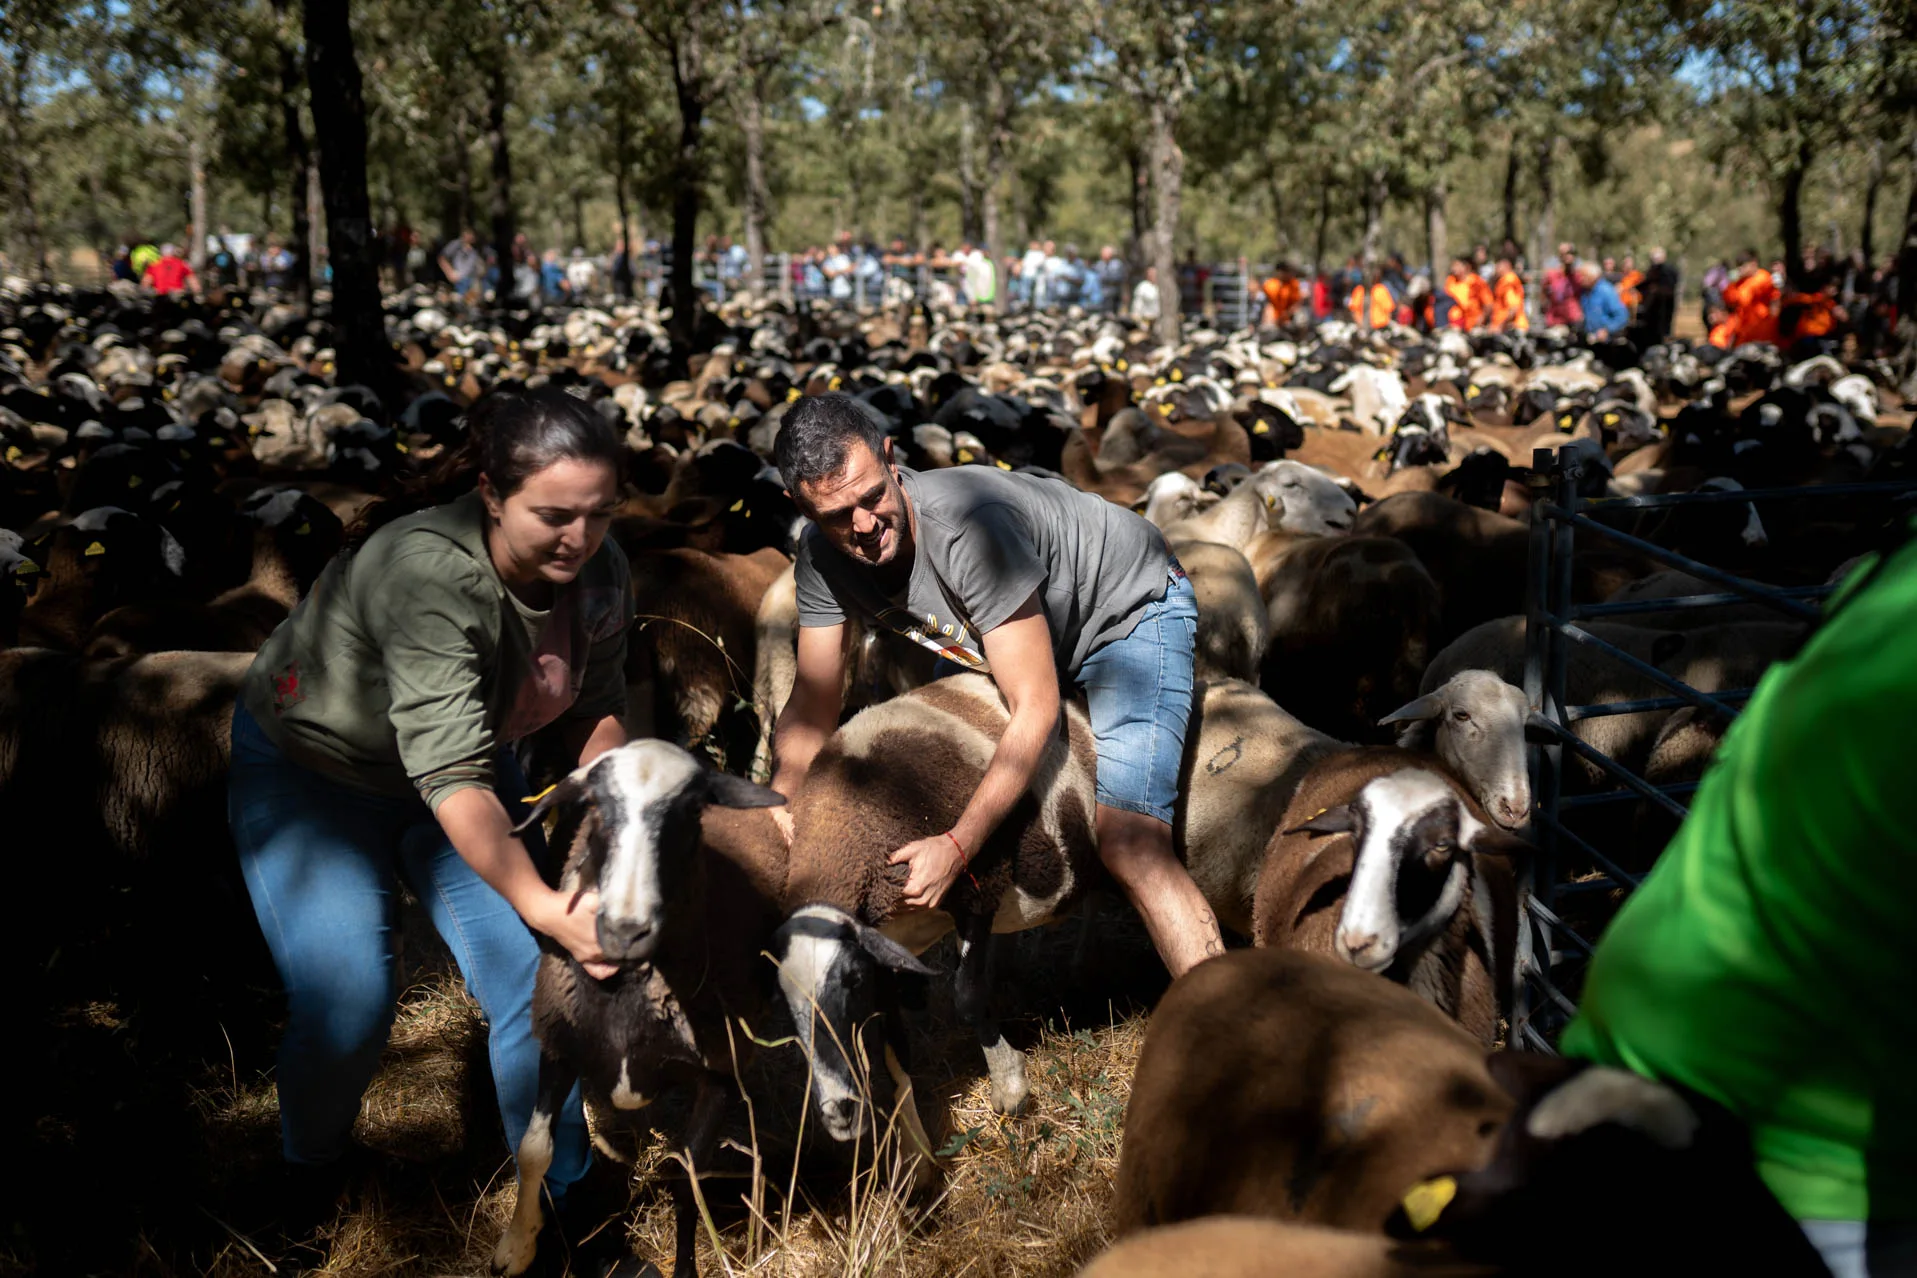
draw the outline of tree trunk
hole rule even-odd
[[[1366,178],[1364,198],[1364,213],[1365,225],[1361,249],[1363,267],[1368,271],[1379,264],[1382,254],[1383,216],[1389,193],[1389,173],[1382,167],[1373,170]]]
[[[1274,235],[1274,247],[1277,258],[1287,257],[1290,245],[1283,191],[1277,166],[1273,166],[1267,173],[1267,191],[1270,202]]]
[[[1896,335],[1900,343],[1905,376],[1899,393],[1907,403],[1917,399],[1917,306],[1910,299],[1917,299],[1917,134],[1913,134],[1911,142],[1911,183],[1895,264],[1900,313]]]
[[[13,100],[9,105],[11,163],[22,231],[41,280],[49,280],[51,275],[48,253],[43,228],[39,218],[33,183],[34,166],[28,153],[25,124],[27,105],[26,87],[31,69],[32,49],[26,40],[18,40],[14,49]]]
[[[1779,195],[1778,213],[1785,271],[1788,282],[1795,283],[1801,280],[1803,272],[1803,252],[1801,210],[1801,197],[1809,160],[1808,147],[1800,146],[1793,163],[1784,172]]]
[[[1514,134],[1507,151],[1507,161],[1503,191],[1502,240],[1515,246],[1518,240],[1517,221],[1517,195],[1520,170],[1520,149],[1518,140]]]
[[[487,83],[488,96],[487,139],[490,148],[492,186],[490,204],[491,229],[498,266],[498,282],[495,298],[502,305],[516,298],[517,290],[514,250],[515,233],[509,137],[506,126],[506,113],[510,95],[510,87],[505,48],[494,49],[489,61]]]
[[[188,232],[187,255],[189,266],[196,276],[203,278],[206,258],[207,210],[206,144],[201,132],[201,121],[196,120],[189,127],[188,152],[189,211],[191,225]]]
[[[305,221],[308,231],[308,240],[305,246],[305,259],[310,278],[316,286],[324,277],[320,265],[326,258],[327,213],[319,166],[309,164],[305,204]]]
[[[88,237],[95,251],[97,267],[97,283],[103,285],[111,280],[112,236],[103,212],[103,202],[97,169],[93,165],[86,169],[85,182],[88,198],[88,214],[87,225]]]
[[[1176,140],[1177,104],[1160,99],[1150,103],[1152,155],[1151,172],[1154,197],[1155,222],[1151,237],[1151,264],[1156,269],[1161,311],[1154,330],[1159,342],[1175,346],[1181,338],[1181,291],[1175,263],[1175,241],[1179,224],[1184,156]]]
[[[629,126],[625,103],[622,99],[615,114],[615,150],[614,183],[621,249],[614,257],[612,279],[615,294],[622,298],[631,298],[633,293],[635,245],[633,241],[628,196],[629,152]]]
[[[332,313],[340,383],[365,382],[384,392],[395,390],[393,353],[385,332],[378,275],[378,255],[372,232],[366,181],[367,131],[361,76],[354,51],[348,0],[304,0],[304,24],[308,79],[318,150],[318,171],[323,188],[332,276]]]
[[[310,299],[312,272],[311,242],[312,232],[308,203],[312,182],[312,163],[306,135],[300,116],[300,99],[303,83],[294,42],[294,33],[286,12],[288,0],[275,0],[275,11],[278,18],[279,100],[281,123],[290,171],[288,175],[292,226],[289,248],[294,257],[291,286],[296,296]]]
[[[1129,172],[1130,234],[1125,250],[1127,266],[1127,287],[1121,305],[1129,308],[1130,288],[1141,279],[1150,254],[1150,166],[1146,142],[1135,141],[1128,147],[1127,158]]]
[[[1448,254],[1447,189],[1444,179],[1440,178],[1427,190],[1425,202],[1428,261],[1435,291],[1447,272],[1450,259]]]
[[[984,183],[981,200],[982,230],[986,247],[995,264],[1003,260],[1005,249],[1002,239],[1000,204],[1000,188],[1009,153],[1012,108],[1003,86],[994,75],[988,82],[986,98],[986,122],[987,132]]]
[[[1866,274],[1872,268],[1874,257],[1876,208],[1886,176],[1885,151],[1883,142],[1880,138],[1873,144],[1863,208],[1859,246]]]
[[[1331,184],[1327,181],[1320,182],[1320,199],[1314,239],[1312,267],[1314,275],[1322,274],[1331,206],[1330,197]]]
[[[1539,209],[1535,232],[1536,242],[1533,271],[1543,271],[1545,263],[1551,258],[1555,243],[1555,190],[1553,164],[1554,149],[1552,140],[1548,139],[1538,145],[1536,157],[1539,192]],[[1527,294],[1537,294],[1537,288],[1527,288]]]
[[[984,234],[980,220],[980,200],[975,113],[969,102],[961,102],[959,109],[959,138],[957,159],[962,239],[977,245],[984,244]]]
[[[748,260],[746,278],[750,289],[756,294],[762,291],[764,278],[765,230],[769,206],[769,194],[765,163],[764,97],[766,89],[764,74],[748,70],[741,108],[741,122],[745,151],[744,198],[744,245]]]
[[[583,212],[584,194],[576,188],[571,194],[573,243],[577,247],[585,247],[587,238]]]
[[[672,313],[667,329],[673,341],[691,347],[700,300],[694,286],[694,259],[703,180],[703,116],[706,105],[700,54],[695,34],[686,30],[673,54],[673,71],[680,122],[679,140],[674,162],[673,257],[670,278]]]

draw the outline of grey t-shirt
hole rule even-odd
[[[801,626],[835,626],[854,610],[913,640],[946,650],[946,656],[973,669],[987,669],[978,637],[1005,622],[1038,588],[1060,671],[1072,678],[1091,652],[1130,633],[1148,604],[1164,596],[1171,558],[1160,530],[1137,514],[1055,479],[969,465],[922,473],[900,466],[901,481],[918,519],[916,552],[905,598],[887,598],[878,588],[871,571],[833,549],[816,526],[808,526],[800,541],[794,574]]]

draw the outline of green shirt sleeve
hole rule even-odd
[[[403,768],[433,812],[446,797],[463,788],[494,785],[493,756],[498,745],[488,715],[485,684],[497,649],[498,599],[476,565],[459,557],[422,551],[398,556],[369,596],[368,621],[380,653],[390,695],[389,715]]]

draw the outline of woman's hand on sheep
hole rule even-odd
[[[788,848],[792,845],[795,835],[795,828],[789,805],[769,808],[770,817]]]
[[[606,961],[597,936],[598,892],[589,890],[578,894],[561,890],[553,890],[537,919],[527,919],[535,928],[563,946],[593,979],[602,980],[614,975],[619,965]]]
[[[889,865],[905,864],[910,868],[902,895],[903,904],[911,908],[929,909],[936,906],[966,865],[952,836],[942,833],[909,844],[895,851],[888,859]]]

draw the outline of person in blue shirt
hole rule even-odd
[[[557,248],[548,248],[542,255],[539,276],[540,290],[546,304],[551,305],[565,301],[569,292],[565,268],[561,262]]]
[[[1586,262],[1577,266],[1576,277],[1582,289],[1581,298],[1586,336],[1593,341],[1608,341],[1622,336],[1630,321],[1628,312],[1612,283],[1606,279],[1597,264]]]

